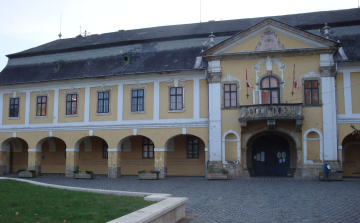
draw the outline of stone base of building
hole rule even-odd
[[[36,176],[40,176],[41,174],[41,166],[28,166],[28,170],[35,170]]]
[[[230,178],[250,178],[250,175],[248,170],[247,169],[243,169],[243,166],[240,164],[222,164],[221,170],[223,168],[229,171],[228,176]]]
[[[74,176],[74,171],[79,171],[79,167],[77,166],[74,167],[70,166],[66,166],[66,177],[70,177],[73,178]]]
[[[10,165],[0,165],[0,175],[7,175],[5,174],[9,173],[10,169]]]
[[[111,178],[117,178],[121,177],[121,167],[108,167],[108,177]]]
[[[163,168],[155,167],[154,170],[156,171],[160,171],[159,178],[161,179],[166,178],[167,174],[167,167],[161,167]]]

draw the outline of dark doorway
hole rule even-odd
[[[286,176],[288,171],[290,167],[290,155],[289,144],[286,139],[280,136],[270,134],[268,135],[261,136],[254,141],[252,145],[252,158],[251,156],[253,170],[256,176]]]

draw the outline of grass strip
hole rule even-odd
[[[155,203],[157,202],[144,201],[143,197],[122,196],[102,194],[65,190],[33,185],[28,183],[9,180],[0,180],[0,222],[5,222],[24,223],[29,222],[33,223],[64,222],[97,222],[106,222],[125,215]]]

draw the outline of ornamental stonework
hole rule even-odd
[[[275,33],[273,32],[267,31],[269,32],[265,32],[262,37],[261,37],[259,42],[260,46],[256,47],[256,51],[269,50],[273,50],[284,49],[283,45],[280,45],[279,43],[279,39]]]
[[[208,83],[220,83],[222,74],[221,72],[207,72],[207,76],[206,78]]]

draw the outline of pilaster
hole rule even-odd
[[[4,175],[10,172],[10,151],[2,150],[0,150],[0,176],[3,175]]]
[[[1,110],[0,108],[0,125],[2,125],[3,112],[4,112],[2,108]],[[0,94],[0,104],[3,109],[3,96],[5,94],[1,93]],[[0,173],[1,175],[1,171],[0,169]]]
[[[221,76],[221,72],[207,72],[207,76],[206,76],[209,88],[209,95],[208,93],[209,101],[209,156],[209,160],[214,162],[221,161],[221,143],[222,145],[221,136],[221,88],[220,84]]]
[[[41,174],[41,150],[35,149],[28,149],[28,170],[35,170],[36,172],[36,176],[40,176]]]
[[[165,178],[167,175],[167,152],[162,148],[155,148],[154,151],[155,155],[155,159],[154,164],[155,162],[155,166],[154,170],[156,171],[160,171],[159,178]]]
[[[79,169],[79,150],[77,149],[66,149],[66,177],[74,177],[74,171],[78,171]]]
[[[108,151],[108,177],[111,178],[117,178],[121,177],[121,149],[116,149],[118,148],[112,149],[109,148]]]

